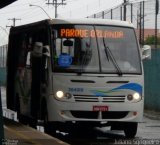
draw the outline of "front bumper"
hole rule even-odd
[[[48,103],[48,109],[49,121],[55,121],[62,122],[73,121],[71,122],[78,121],[83,121],[106,122],[111,121],[130,122],[141,122],[143,117],[143,100],[139,101],[141,102],[133,103],[125,103],[127,102],[119,103],[112,103],[90,102],[92,103],[86,102],[75,102],[77,103],[69,102],[63,102],[51,99]],[[93,111],[93,106],[108,106],[108,111]]]

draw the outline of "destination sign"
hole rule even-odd
[[[109,30],[95,30],[79,29],[60,29],[60,35],[61,37],[72,38],[78,37],[83,38],[91,37],[94,38],[96,37],[101,38],[106,38],[119,39],[124,38],[124,32],[120,30],[119,31]]]

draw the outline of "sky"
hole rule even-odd
[[[48,19],[47,13],[51,18],[54,18],[55,14],[55,9],[53,5],[49,5],[45,4],[49,1],[46,0],[17,0],[17,1],[4,8],[0,9],[0,46],[7,43],[8,41],[8,35],[10,27],[7,27],[13,25],[13,21],[8,19],[10,19],[15,18],[20,20],[16,20],[16,26],[34,22],[45,19]],[[86,17],[103,10],[110,9],[122,3],[124,1],[122,0],[66,0],[66,5],[60,6],[58,8],[58,18],[81,18]],[[36,6],[29,6],[30,4],[35,5],[42,7],[42,8],[40,8]],[[50,0],[51,3],[53,1],[51,0]],[[57,1],[61,2],[61,0]],[[43,7],[44,11],[42,10]]]

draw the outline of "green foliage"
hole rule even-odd
[[[147,37],[145,41],[145,44],[154,45],[155,43],[155,36],[153,35],[151,35]],[[157,43],[160,44],[160,37],[157,38]]]

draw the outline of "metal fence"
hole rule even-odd
[[[6,58],[8,45],[2,45],[4,46],[0,46],[0,68],[6,67]]]
[[[158,44],[159,46],[160,44],[160,16],[158,13],[159,3],[160,0],[148,0],[144,1],[140,0],[137,2],[137,0],[132,1],[130,0],[123,4],[119,5],[116,7],[109,10],[102,11],[98,13],[92,15],[87,18],[98,18],[107,19],[126,20],[132,22],[137,30],[137,36],[141,45],[145,44],[145,41],[148,36],[146,35],[150,35],[154,36],[154,44],[156,48]],[[158,29],[157,27],[158,25]]]

